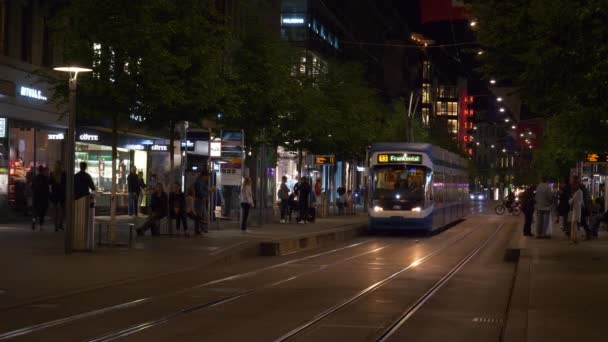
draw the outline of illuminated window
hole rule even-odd
[[[427,104],[430,103],[430,84],[426,83],[425,82],[422,86],[422,102],[423,104]]]
[[[447,115],[457,115],[458,111],[458,106],[457,102],[447,102]]]
[[[426,80],[430,79],[430,62],[428,61],[424,61],[423,64],[422,74],[422,78]]]
[[[436,104],[436,114],[439,115],[446,115],[447,111],[447,103],[441,101],[437,101]]]
[[[449,119],[448,121],[447,119],[448,129],[453,133],[457,133],[458,131],[458,120],[454,119]]]
[[[429,108],[422,108],[422,120],[425,125],[428,125],[430,121]]]

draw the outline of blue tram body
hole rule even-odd
[[[433,231],[463,218],[467,215],[469,208],[467,161],[456,154],[430,144],[416,143],[378,143],[371,146],[368,163],[368,209],[370,230],[416,230]]]

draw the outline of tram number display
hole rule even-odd
[[[335,164],[335,156],[333,155],[315,155],[314,158],[314,163],[317,165],[331,165]]]
[[[378,154],[377,161],[379,164],[396,163],[421,164],[422,164],[422,154],[394,153],[385,153],[383,154]]]

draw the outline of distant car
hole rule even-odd
[[[481,201],[486,200],[486,195],[482,192],[473,192],[469,194],[469,196],[470,200],[475,201]]]

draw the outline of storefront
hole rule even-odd
[[[65,109],[57,106],[49,101],[51,94],[50,86],[43,80],[36,76],[32,67],[26,64],[16,62],[0,57],[0,219],[10,216],[27,214],[28,198],[28,183],[33,176],[33,172],[37,166],[49,167],[51,172],[56,161],[61,161],[64,149],[62,138],[66,131],[66,122]]]
[[[142,172],[144,181],[147,185],[152,177],[165,186],[165,191],[169,191],[170,184],[178,179],[178,171],[174,180],[170,179],[170,167],[169,140],[133,134],[120,133],[117,139],[116,174],[117,196],[117,213],[122,214],[126,213],[127,206],[128,190],[127,178],[132,166],[136,167],[138,173]],[[98,189],[97,200],[97,210],[101,213],[109,213],[112,184],[112,132],[91,128],[77,129],[76,140],[76,147],[75,172],[79,172],[79,162],[86,162],[88,167],[87,171],[91,176],[95,185]],[[176,170],[179,170],[180,161],[179,154],[176,154],[174,161]],[[145,206],[147,201],[143,200],[140,205]]]

